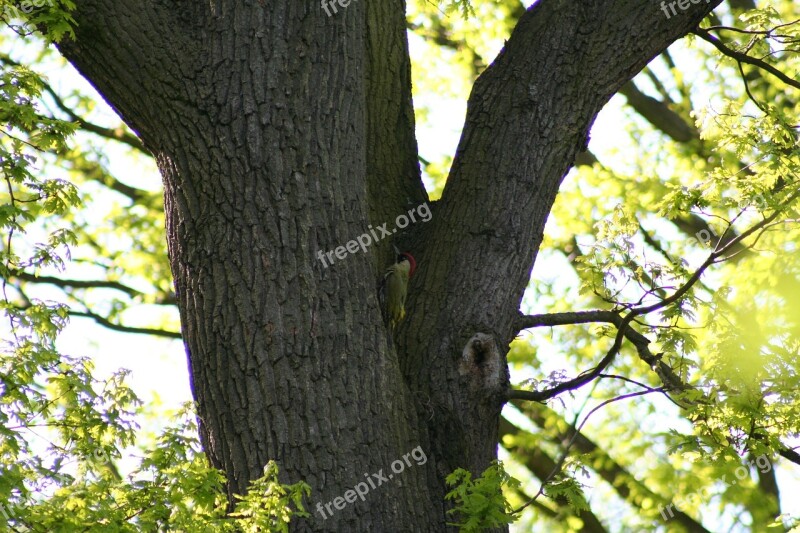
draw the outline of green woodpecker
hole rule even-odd
[[[397,257],[397,261],[386,270],[381,287],[381,291],[384,315],[389,324],[391,331],[394,331],[396,327],[405,317],[405,304],[409,279],[413,275],[416,268],[416,262],[412,255],[408,253],[400,253]]]

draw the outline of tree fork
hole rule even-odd
[[[170,256],[206,453],[227,475],[229,495],[243,492],[269,459],[277,459],[284,481],[306,480],[313,488],[312,504],[329,501],[420,445],[429,457],[426,465],[407,469],[391,483],[332,516],[296,522],[299,530],[389,530],[399,522],[419,531],[441,530],[446,522],[443,477],[459,466],[479,474],[496,456],[498,419],[503,400],[496,392],[507,383],[505,356],[549,210],[559,186],[598,111],[615,91],[672,41],[690,31],[718,1],[692,7],[667,21],[656,4],[638,0],[581,2],[544,0],[527,11],[494,64],[479,78],[470,97],[467,120],[443,198],[435,207],[433,219],[402,238],[413,244],[421,268],[410,284],[409,317],[398,332],[396,349],[387,345],[374,290],[380,255],[354,254],[325,269],[315,257],[316,251],[341,245],[365,232],[367,221],[383,221],[426,197],[419,184],[413,136],[401,2],[355,3],[329,19],[314,2],[212,3],[181,6],[163,0],[146,3],[85,0],[75,9],[76,37],[59,48],[113,106],[155,156],[164,179]],[[381,172],[388,176],[386,202],[378,195]],[[378,98],[401,98],[401,105],[382,106]]]

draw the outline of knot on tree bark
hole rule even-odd
[[[462,356],[459,366],[459,375],[467,380],[471,392],[479,393],[483,396],[503,393],[507,387],[509,382],[508,368],[504,357],[493,335],[478,332],[466,344],[462,352]]]

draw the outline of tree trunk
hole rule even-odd
[[[75,11],[76,37],[59,48],[114,107],[154,154],[164,179],[168,244],[204,447],[212,463],[227,474],[229,495],[243,493],[270,458],[278,461],[284,483],[303,479],[312,486],[311,518],[295,522],[298,530],[331,531],[445,530],[444,476],[460,466],[479,474],[496,455],[499,416],[509,379],[504,355],[514,334],[513,324],[557,189],[601,106],[636,72],[718,3],[693,5],[679,17],[667,19],[656,4],[633,0],[572,2],[565,0],[542,0],[525,14],[499,57],[477,82],[470,99],[466,125],[443,199],[434,206],[433,218],[326,266],[319,256],[381,225],[427,200],[417,164],[403,0],[354,2],[329,17],[316,2],[270,1],[184,3],[83,0]],[[410,286],[409,316],[392,340],[382,322],[374,288],[394,244],[413,252],[421,265]],[[340,510],[329,502],[371,479],[368,494]]]

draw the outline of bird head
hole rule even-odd
[[[398,262],[404,261],[408,261],[410,264],[409,277],[413,276],[416,269],[416,262],[414,258],[409,252],[404,252],[398,255]]]

